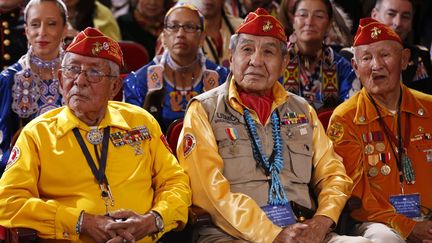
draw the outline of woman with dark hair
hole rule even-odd
[[[124,96],[126,102],[142,107],[149,111],[158,121],[164,132],[174,120],[184,117],[185,110],[189,101],[195,96],[218,86],[225,81],[228,74],[228,70],[215,64],[205,57],[200,49],[205,37],[204,18],[195,6],[185,3],[174,5],[167,13],[164,22],[164,29],[161,35],[164,51],[162,55],[158,55],[148,64],[127,76],[124,81]]]
[[[144,46],[147,50],[150,58],[153,58],[155,54],[155,49],[158,37],[163,29],[163,24],[164,16],[167,11],[173,4],[173,0],[138,0],[137,5],[126,14],[121,16],[117,19],[118,23],[121,28],[121,33],[123,40],[128,40],[136,42]]]
[[[69,16],[68,20],[72,28],[76,30],[76,33],[83,30],[87,27],[93,27],[97,28],[106,35],[111,38],[117,41],[121,40],[121,36],[119,27],[114,17],[111,12],[112,11],[97,0],[64,0],[68,10]]]
[[[36,116],[62,105],[62,98],[59,92],[59,82],[57,76],[57,72],[60,66],[63,55],[62,42],[67,30],[66,25],[67,11],[64,3],[60,0],[31,0],[26,7],[24,11],[25,31],[29,45],[27,53],[20,58],[18,62],[14,64],[0,74],[0,175],[1,175],[9,157],[11,140],[14,134]]]
[[[288,64],[283,77],[283,84],[287,90],[303,97],[317,110],[328,108],[333,108],[348,98],[349,92],[352,92],[352,84],[356,77],[350,63],[345,59],[339,55],[330,47],[323,43],[329,32],[333,15],[333,7],[329,0],[297,0],[293,9],[294,20],[293,27],[293,34],[288,45],[290,62]]]

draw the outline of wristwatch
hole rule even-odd
[[[158,230],[158,232],[157,233],[165,231],[164,230],[164,223],[162,218],[159,213],[158,213],[155,211],[152,210],[148,212],[150,214],[155,217],[156,226]]]

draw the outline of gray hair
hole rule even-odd
[[[233,34],[230,39],[230,49],[233,54],[236,50],[236,46],[237,47],[240,36],[240,34]],[[287,43],[279,40],[280,44],[282,57],[286,56],[288,54],[288,50]]]
[[[105,61],[105,63],[109,66],[110,70],[110,75],[112,76],[119,77],[120,73],[120,68],[118,64],[113,61],[101,58],[101,60]],[[66,52],[63,58],[61,66],[62,64],[62,66],[66,65],[66,63],[70,58],[71,52]]]
[[[34,5],[39,4],[43,2],[54,2],[57,6],[60,11],[61,17],[63,21],[63,25],[66,25],[67,21],[68,13],[67,8],[63,1],[61,0],[30,0],[26,6],[24,10],[24,20],[26,24],[27,22],[27,18],[30,7]]]

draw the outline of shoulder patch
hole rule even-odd
[[[328,129],[327,133],[328,137],[334,142],[337,143],[343,137],[344,133],[344,128],[342,124],[338,122],[333,122]]]
[[[19,159],[20,155],[20,151],[19,147],[15,146],[14,146],[10,154],[10,156],[6,165],[5,171],[9,169],[13,164],[15,164],[18,159]]]
[[[184,135],[183,140],[183,156],[186,158],[194,149],[196,145],[196,140],[193,134],[188,133]]]

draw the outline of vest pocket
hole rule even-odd
[[[289,155],[289,161],[285,161],[285,166],[284,170],[289,170],[294,176],[293,181],[300,183],[309,183],[311,178],[312,170],[312,147],[311,143],[307,143],[299,141],[287,141],[286,145]]]

